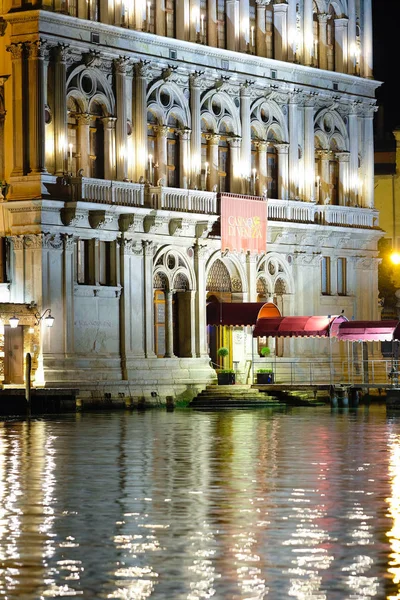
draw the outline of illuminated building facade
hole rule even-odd
[[[373,80],[371,0],[326,1],[220,0],[114,0],[56,0],[31,3],[15,0],[3,3],[0,91],[0,176],[3,181],[0,229],[3,238],[1,300],[13,312],[20,310],[22,318],[11,343],[23,349],[12,364],[5,367],[5,382],[17,383],[16,370],[23,373],[23,353],[31,350],[36,384],[67,386],[147,397],[153,389],[161,399],[170,394],[187,398],[216,377],[210,365],[219,344],[231,346],[230,360],[242,366],[251,355],[249,328],[207,330],[206,303],[211,297],[226,302],[274,300],[283,315],[344,314],[359,319],[378,319],[377,259],[378,214],[374,207],[373,122],[377,82]],[[220,247],[220,195],[242,202],[249,197],[268,204],[267,244],[260,252],[234,252]],[[288,340],[273,347],[279,359],[316,354],[320,342]],[[52,332],[30,322],[31,303],[41,311],[50,308],[55,320]],[[8,319],[4,312],[4,348],[10,347]]]

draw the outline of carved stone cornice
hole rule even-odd
[[[145,233],[160,234],[168,234],[169,232],[168,228],[169,224],[169,218],[157,215],[147,215],[144,219],[143,225]]]
[[[60,217],[63,225],[68,226],[77,226],[81,220],[82,222],[86,217],[86,212],[77,210],[76,206],[68,206],[68,205],[60,209]]]
[[[105,228],[114,221],[115,215],[107,214],[105,210],[90,210],[89,213],[88,218],[90,226],[94,229],[103,229]]]
[[[169,233],[171,236],[184,237],[193,237],[195,229],[195,223],[189,220],[181,218],[171,219],[169,225]]]
[[[212,231],[213,223],[214,222],[208,221],[204,222],[200,222],[196,224],[195,233],[196,238],[199,239],[206,239],[211,231]]]

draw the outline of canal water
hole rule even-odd
[[[193,600],[297,599],[308,600],[400,599],[400,415],[387,413],[385,406],[373,405],[351,410],[333,410],[329,407],[209,412],[152,410],[144,412],[103,412],[9,421],[0,422],[0,599],[36,600],[49,598]]]

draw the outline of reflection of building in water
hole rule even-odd
[[[40,329],[30,351],[35,354],[34,384],[77,387],[82,393],[165,400],[168,394],[188,399],[216,377],[209,364],[222,340],[231,348],[229,359],[243,366],[252,354],[250,330],[235,344],[231,329],[207,331],[206,302],[211,295],[224,302],[253,302],[272,298],[284,315],[344,314],[359,319],[377,319],[377,243],[380,236],[374,204],[373,123],[376,83],[372,78],[372,26],[370,1],[331,3],[326,13],[318,2],[194,1],[102,1],[35,4],[35,11],[19,0],[4,6],[0,42],[3,70],[0,76],[0,178],[1,182],[0,247],[0,296],[11,308],[35,302],[41,312],[50,307],[56,322],[50,334]],[[6,382],[20,382],[31,323],[20,321],[14,361],[7,365]],[[286,340],[277,347],[279,357],[330,352],[317,340]],[[239,226],[226,247],[221,233],[233,213]],[[249,209],[253,223],[264,222],[263,234],[248,225]],[[0,315],[7,328],[9,316]]]

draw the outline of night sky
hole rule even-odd
[[[372,0],[373,14],[373,25],[374,37],[373,44],[374,58],[374,79],[385,83],[378,89],[376,93],[379,105],[384,105],[385,130],[391,132],[396,126],[400,126],[400,115],[399,102],[396,98],[396,80],[398,80],[400,53],[400,0]]]

